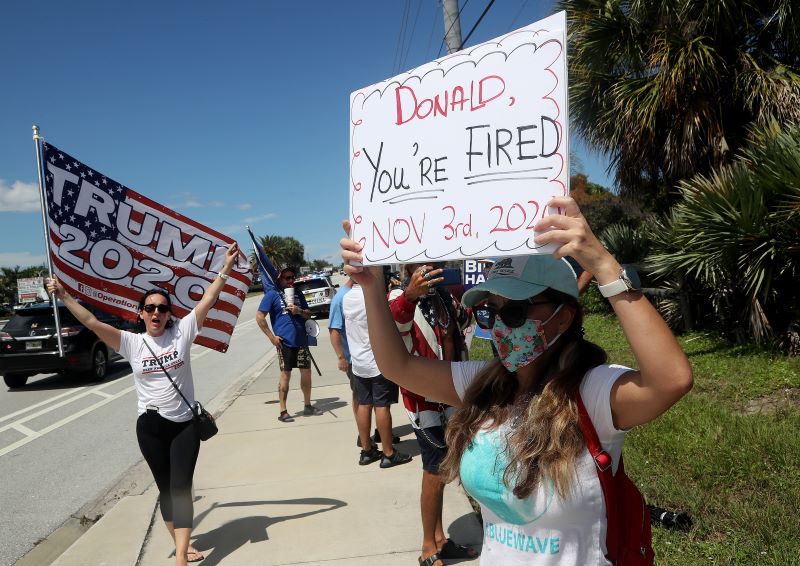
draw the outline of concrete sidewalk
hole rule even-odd
[[[195,505],[194,546],[205,553],[204,565],[382,564],[412,566],[420,555],[421,529],[419,506],[421,463],[417,442],[402,408],[396,404],[392,409],[395,434],[402,436],[398,448],[415,456],[411,463],[388,469],[380,469],[377,462],[364,467],[358,465],[357,433],[350,403],[351,394],[345,375],[337,369],[333,352],[323,328],[319,347],[311,349],[323,375],[313,374],[312,400],[325,414],[307,418],[299,414],[302,404],[298,373],[295,369],[287,406],[298,413],[293,423],[278,422],[277,385],[278,371],[274,360],[218,417],[220,433],[202,445],[194,480]],[[173,545],[156,508],[157,493],[153,485],[144,494],[125,497],[53,563],[62,566],[113,565],[174,565]],[[454,540],[480,548],[481,527],[461,487],[450,485],[445,489],[444,516],[445,530]]]

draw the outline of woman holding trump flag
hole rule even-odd
[[[200,439],[193,423],[193,410],[187,403],[195,405],[190,350],[192,343],[202,328],[207,316],[220,294],[239,253],[237,244],[233,243],[228,249],[224,258],[224,265],[192,311],[182,319],[173,321],[170,294],[161,288],[149,289],[139,300],[137,322],[144,332],[140,334],[120,330],[102,322],[67,293],[55,276],[47,282],[48,292],[61,301],[80,322],[92,331],[108,346],[121,354],[131,364],[138,400],[137,438],[143,456],[151,470],[159,490],[161,515],[176,547],[176,566],[203,560],[203,555],[189,544],[193,524],[192,479],[199,451]],[[175,384],[164,374],[168,371]],[[176,391],[177,385],[183,396]]]
[[[364,260],[358,243],[348,238],[341,240],[346,273],[364,288],[370,339],[379,369],[385,377],[414,392],[459,408],[446,427],[448,454],[441,467],[444,481],[458,480],[481,505],[484,528],[482,565],[541,564],[580,565],[607,565],[616,561],[622,537],[606,537],[612,530],[607,519],[603,491],[584,434],[581,423],[589,418],[613,472],[618,470],[625,433],[662,415],[692,387],[692,373],[688,360],[663,319],[638,289],[637,279],[606,250],[592,232],[573,198],[557,197],[547,204],[564,210],[566,214],[546,216],[536,224],[536,245],[555,244],[556,252],[503,258],[494,263],[484,282],[465,292],[461,303],[474,309],[476,320],[489,329],[500,356],[493,361],[442,361],[410,355],[404,346],[386,302],[380,269],[350,265]],[[609,299],[639,366],[638,370],[606,363],[606,352],[584,339],[575,273],[563,258],[569,255],[596,278],[601,293]],[[418,560],[422,566],[442,566],[436,555]],[[421,276],[432,285],[440,280],[428,272]]]

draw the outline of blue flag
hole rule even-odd
[[[254,246],[261,281],[265,293],[270,290],[274,289],[283,295],[282,290],[277,287],[278,272],[266,254],[262,246],[256,240],[249,228],[247,228],[248,233]]]

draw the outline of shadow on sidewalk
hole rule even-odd
[[[304,498],[302,499],[250,501],[223,503],[215,503],[207,510],[197,516],[195,520],[195,527],[201,523],[204,518],[216,509],[236,507],[253,507],[269,505],[318,505],[324,507],[316,510],[297,514],[271,517],[264,515],[256,515],[239,518],[228,522],[217,528],[193,537],[193,546],[203,552],[214,550],[202,562],[204,566],[216,565],[245,544],[269,540],[267,529],[274,524],[290,520],[298,519],[333,510],[346,506],[345,502],[329,498]]]
[[[322,398],[312,399],[312,405],[324,412],[342,408],[348,406],[349,402],[344,401],[337,397],[332,397],[328,398]],[[280,402],[276,399],[271,399],[264,402],[264,404],[271,405],[276,405]],[[302,416],[302,409],[290,414],[294,417]],[[302,404],[302,397],[300,401]]]

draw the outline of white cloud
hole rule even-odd
[[[253,225],[265,220],[273,219],[279,216],[275,213],[268,213],[260,215],[243,218],[235,224],[228,225],[218,228],[218,231],[226,235],[233,236],[239,234],[246,234],[246,225]],[[245,208],[250,208],[249,203]]]
[[[18,266],[23,268],[41,265],[46,262],[46,258],[44,254],[40,254],[36,255],[29,252],[0,252],[0,267],[4,267],[13,268]]]
[[[266,214],[243,218],[242,222],[247,224],[251,224],[265,220],[270,219],[276,218],[278,214],[272,213],[268,213]]]
[[[40,210],[40,206],[38,185],[34,183],[27,183],[20,181],[16,181],[9,186],[3,179],[0,179],[0,212],[32,212]]]
[[[216,200],[205,201],[190,192],[185,192],[180,195],[179,200],[171,202],[167,205],[171,208],[224,208],[228,207],[241,210],[246,210],[252,207],[251,203],[235,204],[228,204],[224,201]]]

